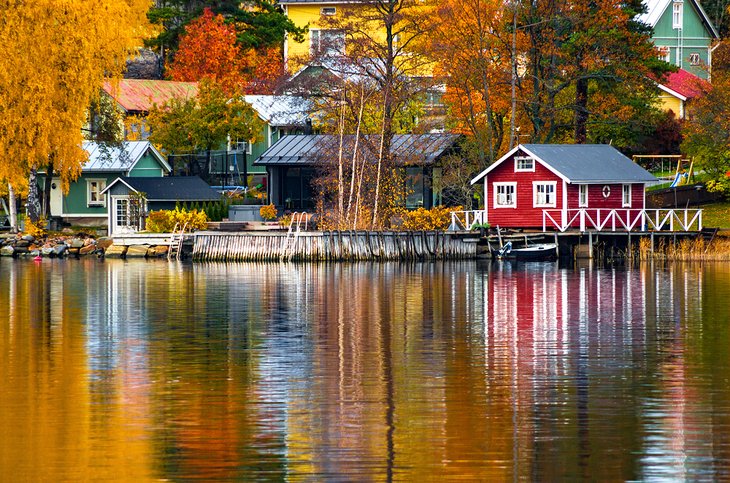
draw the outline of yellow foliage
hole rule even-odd
[[[149,214],[146,225],[146,231],[154,233],[171,233],[177,224],[179,229],[187,223],[187,230],[192,231],[203,229],[207,227],[208,218],[205,212],[197,210],[189,211],[176,209],[174,210],[167,210],[153,211]]]
[[[0,36],[3,40],[5,64],[0,70],[0,147],[4,160],[0,165],[0,178],[19,186],[32,168],[43,168],[52,160],[55,172],[60,175],[63,189],[67,189],[69,181],[78,177],[87,154],[81,149],[83,127],[91,100],[98,95],[103,79],[119,77],[125,66],[126,59],[141,43],[141,38],[146,35],[148,24],[146,14],[151,0],[76,0],[13,0],[0,3],[3,13],[0,19]]]
[[[276,208],[273,203],[271,204],[262,206],[259,211],[260,211],[260,215],[264,220],[269,221],[274,220],[278,213]]]
[[[26,218],[25,231],[26,234],[32,236],[37,239],[42,237],[46,235],[46,229],[45,231],[46,221],[44,217],[40,217],[36,223],[33,223],[30,219]]]
[[[461,211],[463,207],[455,207],[437,206],[429,210],[422,208],[411,211],[404,211],[400,214],[403,220],[403,228],[407,230],[437,230],[442,231],[447,229],[451,222],[451,211]]]

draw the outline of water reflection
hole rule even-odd
[[[0,260],[0,422],[0,480],[68,480],[248,479],[426,480],[462,478],[486,481],[578,479],[727,479],[730,459],[730,395],[727,387],[730,268],[724,265],[648,267],[632,270],[596,270],[591,267],[561,268],[553,264],[522,265],[465,263],[288,265],[268,264],[188,264],[84,260],[29,262]]]

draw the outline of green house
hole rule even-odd
[[[102,193],[106,186],[119,177],[162,177],[170,172],[171,168],[165,159],[149,141],[133,141],[125,142],[122,148],[105,148],[98,143],[87,141],[81,146],[90,156],[82,168],[81,176],[71,183],[68,194],[63,194],[59,178],[53,178],[50,202],[51,217],[59,218],[68,223],[85,226],[106,226],[108,217],[106,201]]]
[[[645,0],[644,4],[647,8],[647,12],[639,16],[639,20],[653,28],[653,41],[659,50],[663,59],[703,79],[709,79],[712,61],[712,44],[714,40],[719,39],[719,35],[703,8],[697,0]]]

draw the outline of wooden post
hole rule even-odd
[[[589,237],[589,241],[588,256],[589,259],[593,259],[593,241],[592,232],[589,231],[588,233]]]

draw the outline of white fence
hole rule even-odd
[[[542,210],[542,228],[544,232],[555,230],[563,232],[569,229],[576,229],[582,232],[591,230],[603,232],[612,231],[702,231],[702,209],[576,209],[564,210],[556,209],[554,210]],[[451,212],[451,223],[450,230],[470,230],[476,225],[485,225],[488,221],[486,209],[472,211],[457,211]]]

